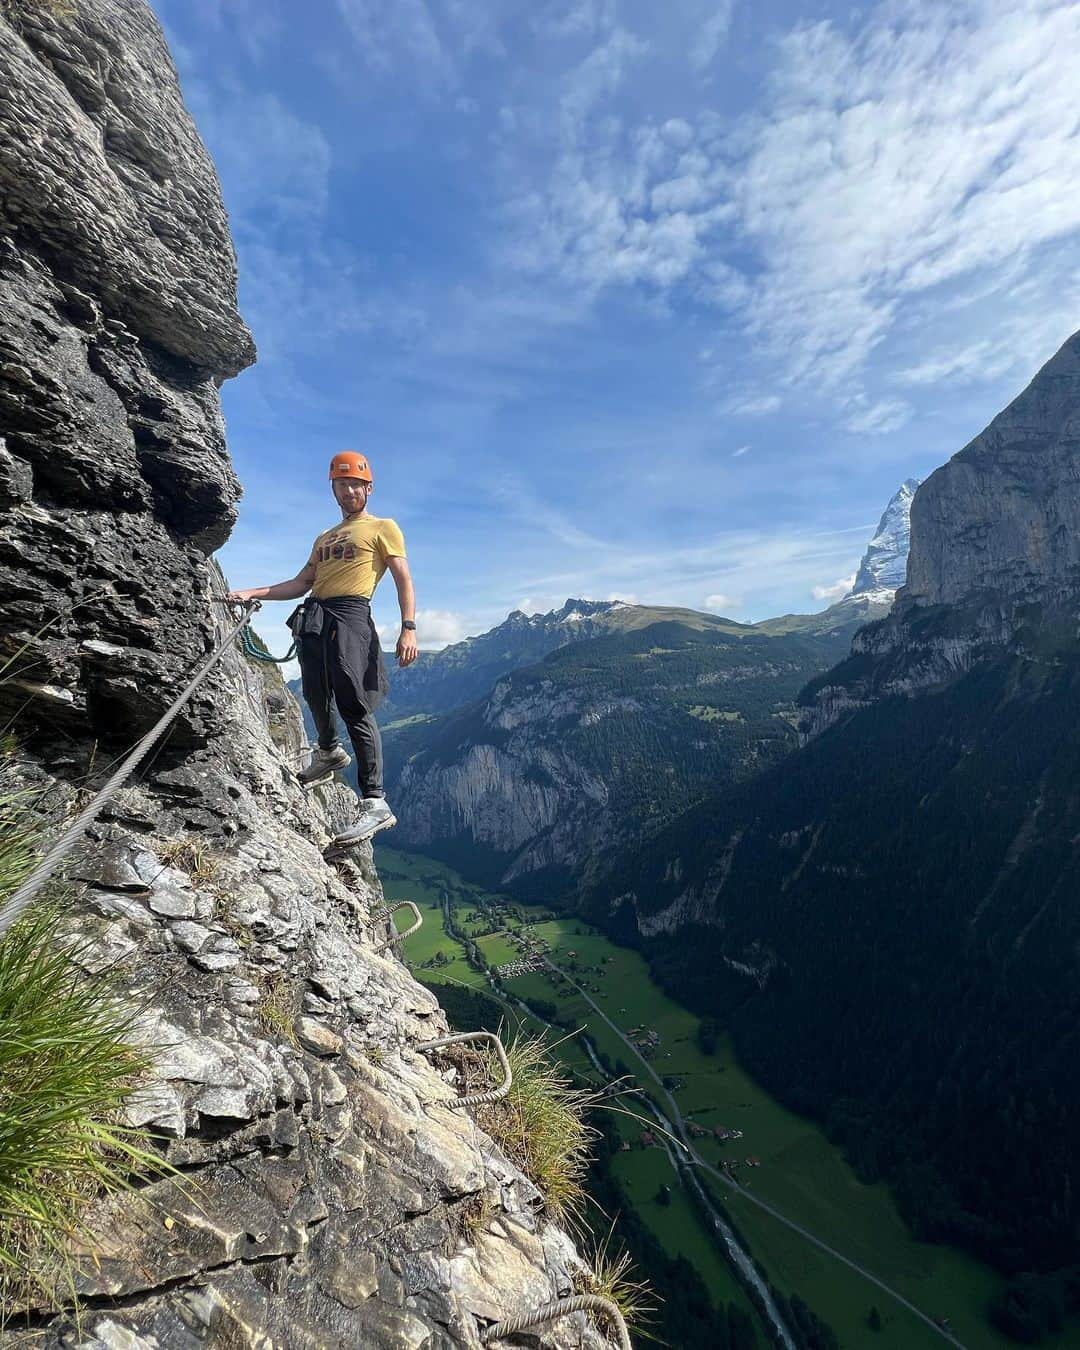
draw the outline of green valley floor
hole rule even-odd
[[[503,1003],[511,1024],[521,1017],[518,998],[560,1025],[553,1040],[565,1035],[563,1028],[583,1029],[605,1066],[632,1077],[667,1115],[671,1108],[648,1070],[664,1081],[685,1120],[698,1154],[790,1219],[893,1288],[933,1319],[946,1319],[954,1338],[970,1350],[1004,1350],[1013,1344],[988,1325],[984,1309],[1000,1284],[995,1272],[954,1249],[913,1240],[884,1185],[863,1185],[817,1125],[782,1108],[741,1069],[727,1040],[718,1037],[714,1054],[701,1049],[698,1017],[675,1003],[653,982],[641,954],[618,946],[584,922],[491,894],[435,860],[379,846],[376,857],[388,900],[412,899],[420,906],[425,926],[405,943],[404,959],[430,984],[455,983],[492,995],[486,975],[468,963],[464,943],[446,931],[447,912],[456,931],[474,940],[492,971],[520,960],[525,942],[535,951],[538,969],[500,976]],[[861,1276],[699,1169],[700,1178],[731,1219],[774,1288],[789,1297],[796,1293],[829,1325],[847,1350],[917,1350],[950,1342]],[[621,1145],[611,1165],[627,1202],[672,1255],[683,1255],[695,1266],[714,1300],[747,1303],[714,1238],[682,1185],[662,1141],[632,1097],[617,1103],[638,1117],[615,1115]],[[596,1076],[578,1037],[561,1040],[557,1052],[582,1075]],[[1042,1342],[1052,1350],[1067,1350],[1069,1335]]]

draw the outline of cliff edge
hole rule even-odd
[[[62,1306],[39,1306],[0,1335],[0,1343],[86,1347],[477,1347],[482,1326],[572,1292],[580,1261],[568,1236],[548,1219],[541,1194],[461,1109],[452,1071],[415,1048],[448,1028],[439,1006],[384,946],[390,927],[369,846],[334,870],[320,856],[332,820],[351,805],[345,788],[305,796],[291,776],[304,748],[298,710],[275,672],[234,651],[230,651],[149,761],[105,812],[70,866],[69,925],[86,940],[85,965],[114,970],[128,991],[156,1068],[130,1105],[130,1123],[152,1130],[185,1184],[164,1179],[91,1211],[95,1250],[75,1254],[81,1324]],[[236,310],[235,261],[214,170],[187,113],[160,28],[143,0],[81,0],[70,8],[10,0],[0,6],[0,566],[2,662],[15,657],[0,688],[0,708],[20,735],[13,761],[54,827],[102,781],[105,767],[157,719],[226,630],[223,581],[210,556],[232,529],[240,489],[228,459],[218,398],[219,383],[254,360],[253,344]],[[563,1319],[529,1343],[565,1347],[603,1343],[581,1316]]]

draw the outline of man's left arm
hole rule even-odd
[[[396,587],[403,625],[407,622],[415,622],[415,602],[414,589],[407,558],[403,556],[390,555],[386,560],[386,565],[393,578]],[[396,645],[396,656],[400,667],[407,667],[417,659],[418,653],[416,631],[403,626]]]

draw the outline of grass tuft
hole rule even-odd
[[[585,1202],[584,1181],[597,1131],[585,1119],[595,1093],[575,1086],[564,1069],[549,1057],[543,1037],[519,1034],[506,1046],[514,1081],[506,1098],[478,1108],[478,1122],[542,1192],[548,1211],[555,1220],[579,1221]]]
[[[621,1312],[631,1335],[654,1339],[648,1329],[659,1306],[659,1300],[647,1282],[631,1279],[632,1261],[627,1250],[612,1251],[611,1243],[614,1230],[610,1230],[578,1273],[575,1281],[578,1293],[598,1295],[611,1301]]]
[[[137,1176],[169,1171],[160,1158],[138,1146],[144,1135],[119,1123],[124,1104],[148,1066],[144,1054],[128,1044],[135,1010],[125,1004],[109,976],[87,976],[79,966],[82,941],[62,935],[57,909],[37,903],[0,940],[0,1320],[32,1299],[51,1299],[69,1273],[64,1253],[71,1238],[85,1236],[81,1216],[91,1197],[129,1188]],[[10,896],[37,860],[31,832],[19,814],[15,797],[0,797],[0,901]]]
[[[487,1229],[496,1213],[496,1209],[489,1195],[479,1191],[465,1200],[458,1212],[458,1222],[462,1240],[468,1245],[473,1245],[480,1233]]]
[[[207,886],[217,878],[219,863],[203,840],[190,836],[186,836],[168,841],[158,847],[156,851],[161,861],[169,866],[185,872],[194,884]]]
[[[257,1010],[259,1020],[263,1028],[280,1040],[293,1045],[297,1044],[294,1024],[300,1010],[301,1000],[299,987],[290,981],[282,971],[255,973],[255,981],[260,990],[260,998]]]

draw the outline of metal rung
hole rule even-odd
[[[552,1321],[569,1314],[584,1311],[599,1311],[605,1314],[614,1326],[620,1350],[633,1350],[624,1318],[618,1307],[610,1300],[599,1295],[584,1294],[561,1299],[541,1306],[530,1312],[492,1325],[483,1330],[480,1337],[481,1343],[486,1345],[497,1339],[508,1337],[525,1330]]]
[[[505,1096],[509,1091],[513,1081],[511,1067],[504,1047],[498,1036],[488,1030],[475,1032],[454,1034],[431,1041],[418,1044],[415,1048],[422,1052],[433,1050],[456,1044],[480,1040],[487,1040],[491,1042],[500,1061],[504,1074],[504,1081],[496,1088],[483,1092],[466,1095],[446,1104],[452,1109],[461,1109],[469,1106],[493,1102]]]
[[[389,947],[407,938],[419,930],[423,922],[423,917],[417,905],[411,901],[403,901],[387,907],[387,913],[390,917],[390,922],[393,929],[393,913],[402,908],[410,908],[415,916],[415,923],[407,929],[399,932],[395,930],[392,936],[374,948],[376,954],[383,952]]]

